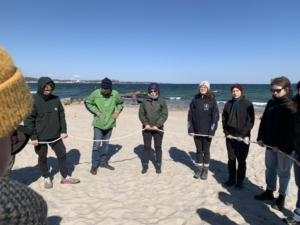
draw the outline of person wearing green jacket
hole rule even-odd
[[[151,83],[148,88],[148,98],[144,99],[140,106],[139,111],[139,118],[143,126],[143,131],[142,131],[144,142],[144,146],[142,166],[143,166],[142,173],[143,174],[147,172],[150,155],[151,144],[152,136],[154,139],[154,146],[156,153],[156,173],[161,173],[162,149],[162,145],[163,133],[161,130],[163,130],[163,126],[166,121],[168,117],[168,109],[165,101],[160,95],[160,91],[159,87],[157,83]]]
[[[85,101],[85,105],[88,110],[94,115],[92,126],[94,126],[94,142],[92,150],[92,166],[90,171],[92,175],[97,175],[97,170],[99,166],[107,169],[114,170],[115,168],[109,165],[107,161],[107,156],[109,145],[109,140],[111,136],[113,127],[116,127],[116,121],[119,115],[123,108],[123,100],[120,95],[117,91],[112,89],[112,81],[107,78],[103,79],[101,84],[101,88],[93,91],[90,95]]]
[[[44,178],[44,188],[52,188],[53,184],[50,177],[50,173],[47,164],[48,145],[40,142],[49,142],[50,147],[54,150],[58,160],[59,169],[62,177],[61,184],[77,184],[81,180],[70,177],[68,174],[66,159],[66,148],[62,140],[68,137],[64,109],[60,100],[59,97],[52,94],[55,88],[55,84],[51,78],[47,77],[41,77],[38,81],[38,87],[37,94],[33,96],[34,102],[33,108],[30,115],[24,120],[24,125],[30,129],[32,129],[31,144],[34,145],[35,151],[38,156],[38,163]]]

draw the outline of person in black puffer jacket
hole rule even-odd
[[[275,202],[271,207],[278,210],[282,210],[285,203],[285,197],[289,194],[290,188],[290,178],[291,174],[292,160],[284,157],[278,150],[283,148],[287,141],[289,134],[288,128],[291,111],[287,106],[291,101],[292,95],[292,87],[288,78],[282,76],[271,80],[271,92],[274,93],[272,97],[268,102],[263,114],[259,128],[257,140],[259,145],[264,148],[267,145],[273,147],[273,150],[267,147],[265,153],[266,177],[266,185],[267,183],[266,191],[259,195],[255,195],[253,199],[260,200],[273,200],[274,198],[273,192],[276,190],[277,174],[279,178],[279,196]]]
[[[225,185],[229,187],[235,184],[236,179],[237,177],[237,182],[235,186],[235,189],[239,190],[243,188],[243,183],[246,173],[246,161],[248,154],[250,145],[243,142],[245,137],[251,137],[250,132],[254,125],[255,117],[254,112],[254,108],[252,102],[247,99],[243,95],[243,87],[239,84],[234,84],[231,88],[233,98],[226,103],[223,110],[222,117],[222,122],[223,128],[226,138],[226,144],[228,155],[228,162],[229,178]],[[238,169],[236,169],[236,159],[238,162]],[[236,137],[237,139],[231,138]]]
[[[287,143],[283,150],[285,155],[287,154],[290,155],[295,150],[294,157],[296,160],[294,163],[294,168],[295,182],[298,188],[298,193],[296,205],[296,209],[294,211],[294,215],[291,217],[284,218],[283,221],[288,224],[296,224],[300,222],[300,80],[297,85],[297,87],[298,93],[293,97],[292,101],[288,106],[292,111],[289,129],[291,130],[291,134]]]
[[[207,80],[200,82],[198,89],[198,94],[196,94],[194,99],[191,101],[189,110],[188,115],[188,134],[194,138],[195,146],[196,144],[197,154],[196,159],[197,169],[195,172],[194,178],[198,179],[207,180],[208,171],[210,160],[210,148],[211,142],[217,128],[219,117],[219,113],[218,106],[213,94],[210,90],[210,84]],[[205,136],[198,136],[203,135]]]

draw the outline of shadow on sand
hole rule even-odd
[[[12,171],[11,176],[11,180],[16,180],[24,184],[29,186],[32,183],[38,180],[41,176],[41,172],[38,164],[32,167],[31,166],[18,169]],[[67,166],[69,175],[72,175],[73,172],[75,168],[76,167],[74,166],[79,164],[80,157],[81,155],[78,149],[71,149],[71,150],[67,152]],[[59,171],[57,158],[50,156],[52,157],[48,157],[47,164],[48,164],[48,168],[51,168],[50,177],[52,177],[56,175]],[[18,160],[17,156],[15,160]]]

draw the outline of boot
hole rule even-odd
[[[225,186],[229,187],[235,184],[235,179],[231,178],[229,178],[229,180],[225,182]]]
[[[201,166],[197,166],[197,169],[194,175],[195,180],[196,179],[199,179],[202,173],[203,169],[203,167]]]
[[[157,174],[161,173],[161,163],[156,163],[156,173],[159,173]]]
[[[90,172],[92,173],[90,174],[96,175],[97,173],[97,167],[93,167],[92,165]]]
[[[287,196],[279,195],[279,197],[278,197],[273,205],[271,205],[272,208],[280,211],[284,208],[285,204],[285,197]]]
[[[274,198],[273,191],[266,189],[267,190],[262,193],[263,194],[257,195],[256,196],[255,194],[254,199],[259,200],[274,200]]]
[[[202,180],[207,180],[208,171],[208,167],[204,167],[202,173],[200,177]]]
[[[147,172],[148,168],[148,163],[142,163],[143,167],[142,172],[140,173],[145,174]]]

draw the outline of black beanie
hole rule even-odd
[[[300,80],[297,85],[297,91],[300,87]]]
[[[112,81],[110,79],[106,78],[105,77],[102,81],[101,86],[101,88],[106,89],[111,89],[112,85]]]
[[[160,94],[160,89],[158,84],[156,83],[151,83],[148,88],[148,92],[151,90],[155,90],[159,93],[157,94]]]

